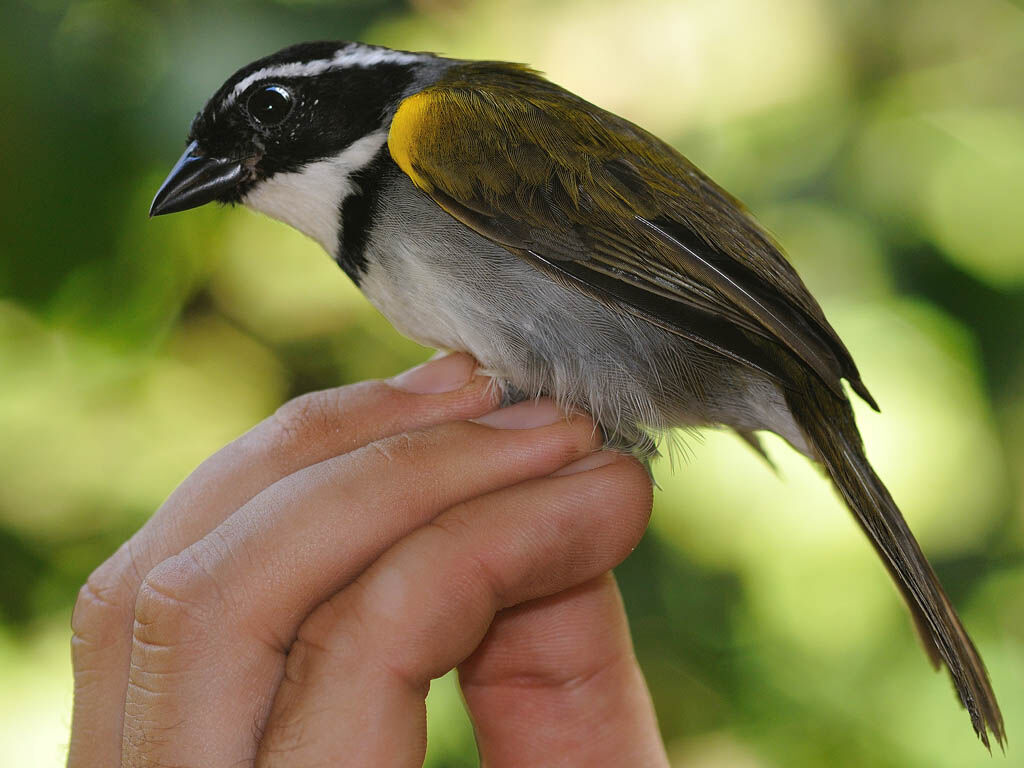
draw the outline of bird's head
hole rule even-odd
[[[155,196],[150,209],[151,216],[182,211],[212,202],[241,203],[283,220],[311,236],[333,253],[336,247],[338,206],[351,188],[350,177],[385,149],[387,128],[400,100],[421,80],[442,65],[438,57],[349,42],[316,42],[292,46],[241,68],[222,85],[193,120],[186,149]]]

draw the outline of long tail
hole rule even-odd
[[[1001,747],[1005,746],[1004,722],[983,662],[937,578],[893,499],[868,462],[849,402],[841,399],[808,375],[801,391],[788,390],[785,395],[790,409],[830,478],[879,554],[905,598],[925,648],[935,667],[945,662],[960,700],[969,713],[975,731],[985,746],[989,748],[989,730]]]

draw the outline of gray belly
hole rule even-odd
[[[764,375],[642,320],[618,312],[572,288],[558,284],[526,262],[461,225],[417,191],[400,183],[386,195],[386,208],[379,213],[368,247],[370,265],[359,285],[371,302],[404,334],[428,346],[469,352],[508,389],[523,397],[552,396],[564,407],[592,413],[615,447],[644,455],[653,452],[650,436],[673,427],[725,424],[745,433],[765,429],[778,433],[802,451],[806,443],[789,413],[778,386]]]

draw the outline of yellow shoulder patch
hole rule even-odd
[[[429,190],[430,186],[426,179],[415,172],[413,160],[416,153],[416,142],[422,133],[427,112],[431,102],[431,95],[424,90],[408,97],[401,102],[392,122],[388,136],[389,152],[396,163],[412,180],[421,189]]]

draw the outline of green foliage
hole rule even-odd
[[[1013,744],[1024,715],[1024,227],[1024,12],[1003,0],[787,0],[768,4],[754,0],[494,0],[438,2],[177,2],[17,0],[5,6],[0,49],[5,98],[0,130],[4,248],[0,260],[0,677],[0,753],[18,765],[58,765],[68,723],[67,619],[78,586],[200,460],[299,392],[396,372],[429,354],[396,334],[312,243],[282,226],[236,210],[204,210],[147,221],[147,201],[178,153],[193,112],[233,68],[295,40],[333,37],[531,63],[583,96],[658,132],[749,205],[779,237],[851,350],[884,415],[858,411],[870,455],[907,514],[989,664]],[[650,533],[618,573],[670,753],[677,766],[989,766],[942,677],[930,673],[886,574],[820,476],[779,441],[768,441],[781,480],[729,434],[683,435],[685,460],[655,467],[661,488]],[[432,691],[429,766],[475,765],[472,735],[450,676]]]

